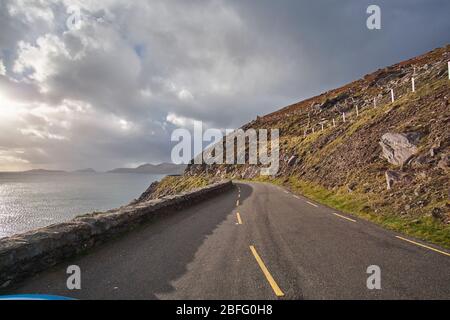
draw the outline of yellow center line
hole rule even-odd
[[[398,236],[395,237],[402,240],[403,240],[421,247],[437,252],[447,256],[450,256],[450,253],[445,252],[434,248],[417,242],[411,240]]]
[[[239,212],[236,213],[237,216],[238,224],[242,225],[242,220]]]
[[[267,280],[271,286],[276,296],[281,297],[285,296],[284,295],[284,294],[279,287],[268,270],[264,263],[257,252],[254,246],[250,246],[250,250],[251,250],[256,260],[265,276]]]
[[[336,213],[332,213],[335,215],[341,218],[348,220],[352,222],[356,222],[356,220],[352,219]]]
[[[319,206],[315,204],[308,201],[306,201],[307,203],[317,208]]]

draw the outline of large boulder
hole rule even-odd
[[[382,136],[380,143],[382,150],[382,156],[390,163],[398,166],[402,166],[410,160],[418,151],[416,143],[420,138],[417,134],[413,133],[405,134],[391,133],[387,133]]]

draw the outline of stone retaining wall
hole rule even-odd
[[[5,288],[27,277],[44,270],[118,235],[134,228],[144,223],[188,207],[221,192],[231,189],[232,181],[225,181],[182,194],[130,205],[100,213],[93,213],[77,217],[69,222],[56,224],[43,228],[7,238],[0,239],[0,288]]]

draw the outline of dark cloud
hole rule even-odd
[[[68,30],[66,25],[68,1],[57,0],[25,1],[18,2],[10,0],[0,3],[0,112],[0,169],[37,167],[62,168],[94,167],[100,169],[146,162],[169,161],[171,147],[170,132],[179,126],[188,126],[195,120],[202,120],[206,127],[232,128],[286,105],[344,84],[376,69],[417,55],[448,43],[450,26],[448,19],[450,4],[447,0],[375,1],[230,0],[203,1],[159,0],[136,2],[121,0],[81,2],[82,24],[80,30]],[[366,9],[371,4],[380,5],[382,12],[382,30],[371,31],[366,28]],[[1,75],[3,64],[7,75]]]

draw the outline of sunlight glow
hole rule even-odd
[[[19,104],[8,97],[9,96],[0,89],[0,121],[6,118],[10,119],[16,117],[18,113]]]

